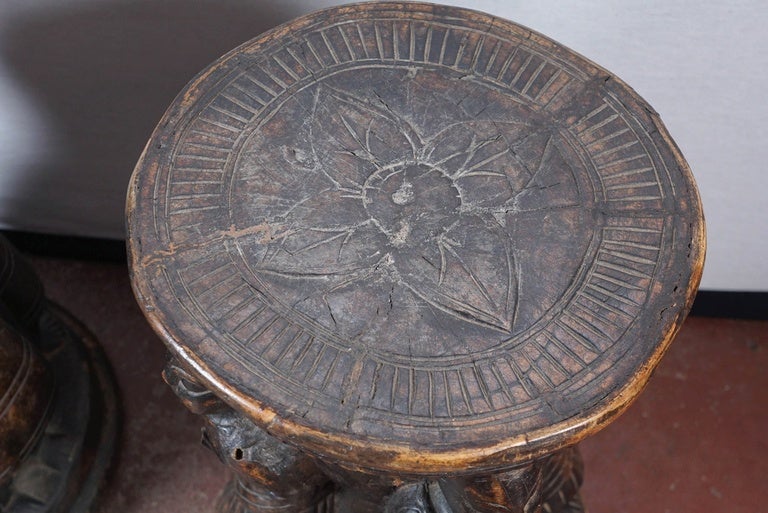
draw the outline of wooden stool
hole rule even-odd
[[[415,3],[382,3],[338,7],[300,18],[244,44],[201,73],[175,100],[151,138],[133,176],[128,198],[130,261],[137,300],[174,357],[164,377],[188,407],[206,417],[206,441],[237,474],[217,506],[225,512],[497,512],[580,511],[581,464],[574,444],[615,418],[637,396],[679,328],[695,294],[704,261],[704,223],[692,174],[655,112],[626,85],[601,68],[547,38],[509,22],[468,10]]]

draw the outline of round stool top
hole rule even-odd
[[[698,195],[688,167],[654,111],[619,79],[560,45],[513,23],[472,11],[417,3],[381,3],[339,7],[305,16],[262,35],[227,54],[195,78],[175,100],[151,138],[133,176],[128,199],[129,245],[134,287],[146,315],[174,353],[214,391],[272,433],[316,453],[359,468],[425,473],[497,468],[578,441],[624,409],[639,392],[682,321],[695,292],[703,265],[704,228]]]

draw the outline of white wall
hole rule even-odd
[[[134,163],[154,125],[177,91],[198,71],[222,53],[271,26],[314,9],[338,3],[331,0],[97,0],[0,0],[0,225],[24,230],[115,238],[123,237],[124,192]],[[498,0],[444,1],[509,18],[560,41],[623,78],[657,109],[692,166],[700,187],[708,224],[709,248],[702,288],[727,290],[768,290],[768,244],[766,188],[768,102],[764,94],[768,74],[768,3],[761,0],[702,1],[682,0],[549,0],[527,1]]]

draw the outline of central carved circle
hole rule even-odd
[[[419,244],[437,237],[447,229],[455,218],[461,204],[460,193],[451,177],[439,168],[423,164],[411,163],[399,163],[378,170],[370,176],[363,186],[363,203],[373,222],[388,238],[391,244],[397,247]]]

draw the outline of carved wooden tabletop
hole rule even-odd
[[[549,39],[506,21],[460,9],[408,3],[347,6],[301,19],[246,43],[205,70],[177,97],[150,140],[133,176],[128,205],[131,261],[135,289],[146,314],[176,357],[190,366],[210,388],[271,433],[311,451],[358,467],[419,473],[495,468],[578,441],[623,410],[640,391],[689,309],[703,266],[704,226],[698,197],[689,169],[654,111],[630,88],[604,70]]]

